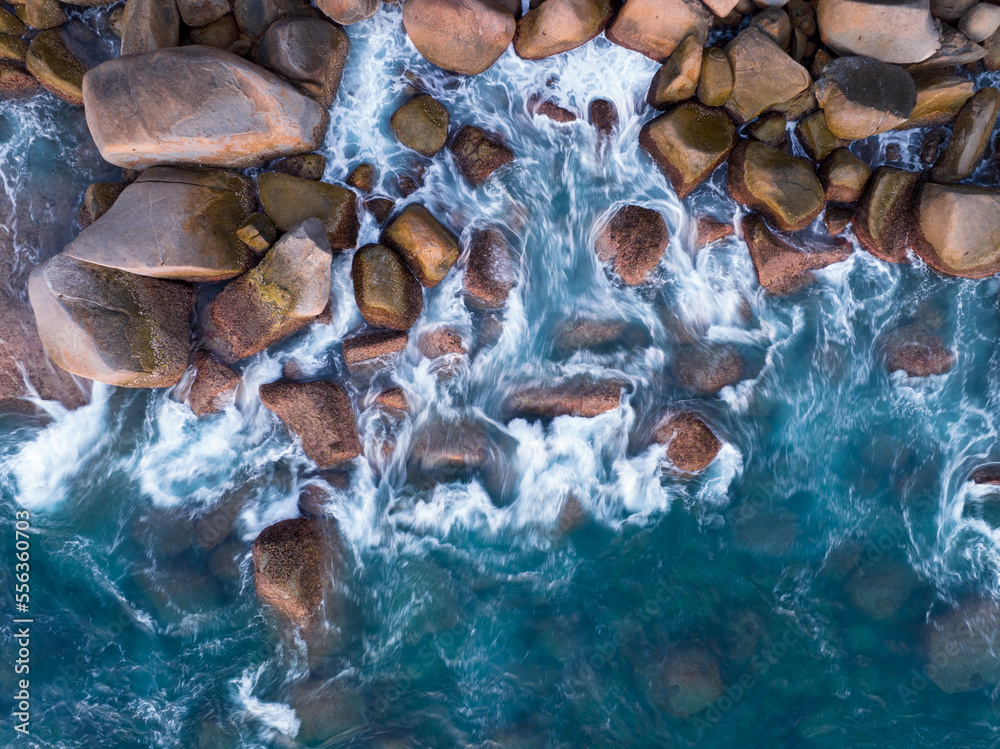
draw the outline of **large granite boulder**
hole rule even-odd
[[[446,108],[430,95],[420,94],[400,106],[390,117],[390,126],[397,139],[405,146],[429,158],[435,156],[444,146],[447,140],[450,116]]]
[[[475,232],[469,247],[469,255],[463,278],[463,287],[467,302],[472,306],[485,309],[496,309],[504,306],[511,291],[516,285],[518,278],[518,269],[504,236],[498,229],[486,229]]]
[[[239,275],[253,265],[254,253],[236,234],[251,212],[252,183],[242,175],[212,170],[198,171],[166,167],[155,167],[144,171],[137,181],[126,187],[108,211],[64,248],[64,254],[84,262],[157,278],[197,281],[219,281]]]
[[[980,691],[1000,680],[1000,604],[993,600],[976,598],[965,601],[956,608],[935,616],[925,626],[924,644],[927,676],[942,690],[949,693]]]
[[[332,582],[331,551],[325,538],[321,522],[314,519],[296,518],[281,521],[265,528],[254,541],[252,552],[255,588],[260,597],[296,625],[307,625],[320,616],[325,592]]]
[[[514,160],[514,155],[511,149],[498,138],[475,126],[465,125],[455,134],[449,147],[458,169],[473,187],[477,187],[487,180],[494,172]]]
[[[348,249],[356,246],[360,223],[357,210],[357,197],[354,192],[342,186],[294,176],[278,172],[267,172],[259,175],[257,182],[261,205],[276,226],[284,231],[289,231],[310,218],[318,219],[323,223],[331,249]]]
[[[773,295],[780,296],[795,293],[814,281],[812,271],[846,259],[851,253],[850,245],[845,242],[839,242],[828,248],[807,250],[796,248],[784,239],[774,234],[759,215],[751,214],[742,219],[742,229],[760,285]]]
[[[399,255],[394,250],[379,244],[369,244],[358,250],[353,259],[351,272],[356,302],[364,319],[373,326],[398,330],[408,330],[420,315],[423,307],[423,294],[421,286]]]
[[[696,92],[697,98],[702,104],[712,107],[721,107],[730,99],[734,85],[734,77],[731,63],[726,52],[718,47],[708,47],[703,50],[701,66]]]
[[[436,286],[444,277],[458,258],[460,253],[457,238],[445,227],[422,205],[410,204],[382,230],[380,242],[398,252],[421,284],[426,287]]]
[[[258,353],[274,343],[306,326],[322,312],[329,302],[331,279],[331,254],[322,225],[315,219],[309,219],[294,230],[284,235],[267,253],[264,258],[255,268],[231,282],[218,294],[209,307],[206,334],[209,347],[224,361],[231,362]]]
[[[917,586],[919,580],[909,564],[900,560],[882,560],[871,562],[865,559],[863,564],[859,564],[845,584],[845,592],[852,605],[875,620],[884,620],[893,616],[903,605]]]
[[[754,141],[742,141],[730,155],[727,186],[731,197],[754,211],[760,212],[780,231],[795,231],[805,228],[822,212],[825,202],[825,192],[810,163],[779,150]]]
[[[510,399],[510,404],[514,411],[524,414],[550,418],[567,415],[590,418],[618,408],[621,399],[622,383],[614,380],[594,380],[587,378],[568,379],[560,384],[522,387],[514,392]]]
[[[177,384],[187,367],[193,290],[188,284],[144,277],[120,271],[82,263],[65,255],[58,255],[33,270],[29,278],[28,291],[41,340],[53,361],[67,372],[92,380],[123,387],[165,387]]]
[[[931,16],[929,0],[893,0],[889,2],[872,2],[868,0],[818,0],[816,8],[818,25],[822,42],[840,55],[861,55],[885,62],[899,64],[916,63],[927,59],[940,49],[940,35]]]
[[[110,60],[88,71],[83,80],[83,95],[88,126],[104,159],[118,166],[139,170],[158,164],[186,164],[229,167],[258,165],[276,157],[315,150],[325,135],[328,118],[325,108],[276,75],[233,54],[216,48],[192,45]]]
[[[344,25],[348,25],[363,21],[375,15],[381,7],[383,0],[316,0],[316,6],[327,16],[338,23]]]
[[[403,23],[407,34],[416,48],[428,61],[446,70],[465,75],[476,75],[490,68],[510,45],[516,29],[514,16],[509,10],[489,0],[406,0],[403,5]]]
[[[518,22],[513,42],[515,53],[525,59],[537,60],[571,50],[581,46],[597,36],[603,31],[613,12],[611,0],[547,0],[528,11]]]
[[[306,456],[321,468],[327,467],[351,460],[361,454],[361,446],[357,431],[355,415],[349,398],[343,387],[333,382],[323,381],[307,382],[278,382],[262,385],[259,390],[262,403],[285,423],[289,430],[300,439]]]
[[[930,173],[930,177],[933,181],[941,183],[952,183],[969,177],[982,159],[989,144],[1000,108],[1000,90],[992,87],[984,87],[975,93],[964,105],[955,119],[953,133],[944,152]]]
[[[642,283],[657,266],[668,245],[669,233],[665,220],[658,211],[635,205],[627,205],[618,209],[608,222],[599,230],[595,243],[595,249],[600,262],[610,262],[615,273],[625,283],[632,286]]]
[[[924,183],[916,194],[910,219],[909,239],[912,248],[928,265],[944,274],[968,278],[982,278],[996,274],[1000,269],[1000,190],[974,186],[955,186]]]
[[[828,63],[816,83],[815,93],[818,104],[825,114],[828,128],[838,138],[861,139],[890,130],[904,123],[911,116],[916,104],[916,91],[912,76],[900,67],[866,57],[849,56],[836,59]]]
[[[350,48],[350,42],[343,29],[320,18],[289,16],[280,19],[270,26],[255,47],[255,59],[261,64],[295,84],[326,108],[330,107],[337,94]]]
[[[122,56],[140,55],[179,45],[181,17],[175,0],[127,0],[122,21],[122,37],[121,52]]]
[[[640,144],[670,181],[679,199],[684,199],[728,157],[736,142],[736,128],[732,120],[722,109],[706,107],[696,102],[686,102],[645,124],[640,133]]]
[[[370,368],[376,368],[382,364],[387,364],[405,349],[408,343],[408,333],[404,331],[369,329],[344,339],[342,349],[345,362],[351,371],[364,371]]]
[[[704,44],[707,40],[709,28],[712,22],[712,14],[700,0],[627,0],[604,32],[608,40],[623,47],[636,51],[650,58],[661,62],[671,55],[684,38],[693,34]]]
[[[919,174],[896,168],[883,166],[875,170],[866,185],[853,220],[853,227],[860,244],[872,255],[887,262],[900,263],[905,262],[907,257],[910,208],[915,191],[921,180]]]
[[[715,458],[721,447],[719,439],[697,414],[690,412],[681,412],[673,415],[655,431],[653,438],[656,443],[666,446],[666,457],[677,470],[687,473],[696,473],[705,469]]]
[[[837,148],[823,161],[818,171],[818,176],[824,188],[826,200],[832,203],[854,203],[860,198],[873,171],[866,162],[856,156],[845,148]]]
[[[258,39],[270,25],[283,16],[290,15],[310,15],[314,13],[308,0],[233,0],[233,12],[240,30],[249,40],[253,41]]]
[[[733,73],[733,88],[726,106],[727,111],[740,123],[748,122],[772,106],[791,100],[809,88],[812,81],[808,71],[793,59],[759,28],[751,26],[740,33],[726,48]]]

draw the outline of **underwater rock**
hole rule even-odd
[[[824,190],[810,163],[763,144],[751,141],[742,141],[733,151],[730,157],[727,184],[730,196],[751,210],[759,212],[781,231],[795,231],[806,228],[822,211],[825,203]]]
[[[742,229],[760,285],[773,295],[780,296],[795,293],[815,280],[811,272],[844,260],[851,255],[851,246],[844,241],[822,250],[806,250],[795,247],[769,230],[763,219],[754,213],[742,218]]]
[[[713,16],[702,3],[696,0],[627,0],[605,31],[606,38],[615,44],[640,53],[660,63],[671,55],[681,42],[690,35],[695,35],[702,45],[706,43]]]
[[[253,548],[254,584],[259,597],[297,625],[307,625],[319,616],[325,590],[332,580],[331,555],[320,521],[304,518],[295,518],[281,521],[265,528],[254,541]]]
[[[547,0],[539,5],[533,7],[518,21],[513,42],[515,53],[523,59],[533,60],[542,59],[580,47],[596,37],[603,31],[613,12],[611,0]]]
[[[659,698],[674,717],[687,718],[706,708],[722,696],[723,686],[718,661],[710,651],[697,644],[685,643],[671,650],[663,662],[656,680]]]
[[[390,117],[390,126],[398,141],[405,146],[429,158],[437,154],[444,146],[447,140],[449,123],[449,115],[447,109],[439,102],[427,94],[420,94],[399,107]]]
[[[336,98],[350,49],[350,42],[343,29],[320,18],[290,16],[282,18],[270,25],[254,49],[254,57],[257,62],[295,84],[322,105],[327,110]]]
[[[476,75],[490,68],[511,44],[515,31],[515,20],[510,11],[487,0],[407,0],[403,5],[403,25],[411,41],[422,56],[435,65],[449,71],[465,75]]]
[[[452,328],[446,327],[438,327],[421,335],[417,344],[418,351],[429,359],[436,359],[449,356],[464,355],[468,352],[459,332]]]
[[[324,225],[330,249],[348,249],[356,246],[360,224],[357,209],[357,197],[354,192],[343,186],[301,178],[278,172],[266,172],[258,175],[257,182],[261,205],[278,228],[288,232],[311,218],[319,219]]]
[[[703,395],[715,394],[725,387],[737,383],[743,376],[743,362],[735,348],[726,344],[705,346],[692,344],[682,346],[677,349],[671,370],[677,383],[681,388]]]
[[[127,0],[122,23],[122,33],[121,56],[141,55],[166,48],[178,47],[180,40],[180,32],[181,18],[175,0]]]
[[[404,331],[377,330],[363,332],[344,339],[342,346],[344,359],[349,368],[354,369],[380,362],[384,362],[388,359],[404,350],[408,342],[408,334]]]
[[[695,245],[696,249],[701,249],[731,236],[735,233],[734,228],[731,222],[727,222],[719,221],[709,216],[703,215],[699,215],[696,219],[696,234]]]
[[[940,336],[918,323],[912,323],[897,330],[888,336],[885,343],[886,355],[886,366],[889,372],[901,370],[911,377],[924,377],[947,373],[955,364],[955,356],[945,345]]]
[[[408,409],[408,402],[404,391],[400,388],[396,387],[385,390],[376,397],[375,403],[384,409],[401,413],[405,413]]]
[[[947,612],[936,616],[928,622],[924,630],[925,673],[942,690],[949,693],[980,691],[1000,678],[1000,604],[992,600],[972,599]]]
[[[992,87],[984,87],[977,91],[964,105],[959,112],[954,122],[953,133],[944,151],[930,173],[930,179],[935,182],[949,184],[969,177],[981,161],[989,144],[1000,107],[1000,90]]]
[[[498,229],[486,229],[474,232],[469,249],[469,255],[463,278],[463,287],[467,301],[471,306],[484,309],[498,309],[504,306],[511,291],[517,284],[518,270],[503,234]]]
[[[681,412],[670,417],[668,421],[659,427],[653,435],[654,441],[666,446],[666,457],[678,470],[688,473],[697,473],[706,468],[717,455],[721,447],[719,439],[697,414],[690,412]]]
[[[876,169],[868,181],[853,220],[853,227],[860,244],[875,257],[888,262],[899,263],[905,262],[907,257],[910,209],[915,191],[921,180],[920,174],[891,167],[882,166]]]
[[[930,266],[941,273],[966,278],[984,278],[1000,271],[1000,191],[976,186],[954,186],[925,183],[916,193],[911,216],[909,238],[912,249]]]
[[[977,467],[970,475],[968,479],[977,484],[986,484],[1000,486],[1000,465],[994,464]]]
[[[701,41],[696,35],[687,36],[654,75],[647,93],[647,102],[656,109],[665,110],[671,105],[691,98],[695,95],[699,82],[703,54]]]
[[[477,187],[487,180],[494,172],[514,160],[514,153],[498,138],[475,126],[465,125],[455,134],[449,147],[459,171],[473,187]]]
[[[321,468],[327,467],[351,460],[361,454],[361,446],[357,433],[355,417],[350,400],[342,387],[336,383],[325,381],[307,382],[279,382],[262,385],[259,390],[262,403],[285,423],[289,430],[301,440],[305,455]]]
[[[379,244],[370,244],[358,250],[353,259],[351,275],[354,288],[355,297],[359,310],[366,321],[373,326],[398,330],[408,330],[419,316],[423,308],[423,295],[421,286],[399,255],[394,250]]]
[[[410,204],[382,230],[380,237],[381,243],[398,252],[421,284],[426,287],[434,287],[442,280],[458,258],[460,253],[458,242],[454,235],[435,218],[422,204]]]
[[[890,130],[904,123],[913,113],[916,103],[916,90],[912,77],[903,68],[866,57],[849,56],[836,59],[827,64],[821,77],[816,81],[814,92],[820,108],[824,111],[829,129],[838,138],[861,139]]]
[[[862,55],[887,63],[904,64],[921,62],[934,54],[940,47],[939,33],[931,16],[928,0],[899,0],[889,3],[877,3],[866,0],[819,0],[816,7],[817,23],[822,41],[839,55]]]
[[[746,123],[774,105],[788,101],[809,88],[812,80],[807,70],[796,62],[759,28],[749,27],[740,33],[726,48],[733,72],[734,86],[725,108],[739,123]]]
[[[510,402],[513,409],[521,413],[550,418],[567,415],[590,418],[618,408],[621,399],[622,383],[614,380],[595,380],[587,378],[574,378],[559,384],[532,386],[519,388],[511,397]]]
[[[836,203],[854,203],[860,198],[872,173],[871,167],[845,148],[838,148],[831,153],[819,167],[818,176],[824,189],[826,201]]]
[[[328,17],[341,25],[349,25],[366,20],[374,16],[382,6],[382,0],[316,0],[316,6]]]
[[[618,126],[619,120],[617,109],[613,103],[605,99],[596,99],[591,101],[588,107],[588,121],[602,137],[608,138]]]
[[[852,604],[861,611],[877,620],[883,620],[893,616],[907,600],[917,584],[918,579],[909,565],[901,561],[888,561],[868,562],[861,562],[845,584],[845,591]]]
[[[600,230],[595,242],[595,250],[600,262],[610,262],[614,273],[626,284],[632,286],[642,283],[658,265],[668,245],[669,234],[665,220],[658,211],[635,205],[627,205],[620,208]]]
[[[196,371],[195,378],[187,397],[188,405],[197,416],[220,412],[233,402],[236,391],[241,381],[241,376],[207,352],[197,352],[192,359]]]

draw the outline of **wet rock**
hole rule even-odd
[[[303,179],[319,181],[324,175],[327,164],[326,156],[316,153],[299,154],[281,159],[275,162],[269,167],[269,171],[285,174]]]
[[[191,308],[193,297],[191,286],[182,283],[153,279],[82,263],[64,255],[58,255],[31,271],[28,288],[40,339],[54,362],[68,372],[85,378],[123,387],[165,387],[177,384],[187,366]]]
[[[585,317],[576,317],[571,319],[560,321],[553,332],[553,345],[556,352],[561,355],[566,355],[582,349],[600,349],[612,344],[619,343],[628,326],[626,320],[614,319],[597,319]]]
[[[945,274],[967,278],[984,278],[1000,271],[1000,190],[970,186],[950,186],[925,183],[916,194],[910,221],[910,246],[933,269]]]
[[[608,0],[547,0],[530,10],[518,21],[513,43],[514,49],[518,56],[531,60],[542,59],[574,49],[597,37],[604,29],[612,14],[612,3]]]
[[[900,561],[878,561],[859,565],[845,584],[845,591],[852,604],[858,609],[876,620],[885,620],[894,615],[909,597],[918,582],[915,574],[907,563]]]
[[[758,28],[750,27],[739,34],[726,48],[733,72],[734,84],[730,98],[725,106],[728,112],[740,123],[748,122],[772,106],[789,100],[808,89],[812,81],[807,70],[792,59],[768,36]]]
[[[941,337],[920,323],[914,323],[902,327],[888,336],[884,344],[886,353],[886,366],[889,372],[904,371],[909,377],[924,377],[946,373],[954,366],[955,356],[945,345]]]
[[[382,0],[317,0],[316,5],[324,14],[339,24],[348,25],[366,20],[374,16],[382,6]]]
[[[863,161],[845,148],[838,148],[829,155],[820,166],[818,175],[825,192],[827,202],[842,203],[853,203],[860,198],[872,173],[871,168]]]
[[[102,156],[115,165],[139,170],[155,164],[195,164],[207,166],[243,167],[260,164],[278,156],[315,150],[324,137],[329,116],[319,104],[273,74],[230,53],[209,47],[191,46],[110,60],[87,72],[82,86],[88,125]]]
[[[770,112],[762,115],[746,126],[744,132],[749,138],[756,140],[774,148],[785,150],[788,142],[787,127],[788,121],[780,114]],[[796,129],[799,138],[808,154],[817,147],[813,144],[813,139],[809,131],[802,129],[802,122]]]
[[[205,26],[231,13],[231,5],[230,0],[176,0],[177,9],[184,24],[193,28]]]
[[[795,122],[818,110],[818,105],[811,89],[809,89],[784,102],[774,105],[766,111],[779,114],[790,122]]]
[[[360,223],[357,212],[357,197],[353,191],[341,186],[274,172],[269,172],[258,175],[257,183],[261,205],[278,228],[287,232],[312,217],[323,223],[331,249],[348,249],[356,246]]]
[[[32,28],[38,30],[44,30],[53,29],[65,23],[67,19],[65,12],[56,0],[32,0],[15,6],[16,10],[22,21]]]
[[[683,412],[673,416],[654,433],[653,438],[656,443],[666,445],[666,457],[678,470],[688,473],[696,473],[702,471],[714,460],[720,449],[721,443],[712,431],[698,415],[690,412]]]
[[[920,182],[920,174],[890,167],[879,167],[872,175],[858,204],[853,223],[855,233],[861,245],[874,256],[884,261],[896,263],[905,262],[908,246],[909,216],[910,206],[916,189]]]
[[[123,18],[121,56],[144,54],[166,48],[177,47],[179,43],[181,17],[175,0],[127,0]]]
[[[281,521],[265,528],[254,541],[253,548],[254,584],[259,597],[297,625],[306,625],[321,616],[321,606],[325,591],[332,579],[331,555],[320,521],[302,518]]]
[[[961,109],[954,123],[953,134],[944,152],[930,173],[930,179],[936,182],[948,184],[964,179],[970,176],[982,159],[990,140],[1000,107],[1000,90],[992,87],[985,87],[976,92]]]
[[[978,0],[931,0],[930,5],[930,12],[933,18],[951,22],[957,22],[967,10],[975,4]]]
[[[784,231],[794,231],[806,228],[821,212],[825,202],[824,190],[810,163],[760,143],[745,141],[736,146],[729,160],[727,187],[732,198],[754,211],[759,211],[777,228]]]
[[[477,187],[487,180],[495,171],[514,160],[514,153],[496,137],[475,126],[466,125],[459,130],[452,140],[450,148],[459,171],[473,187]]]
[[[452,328],[444,327],[439,327],[425,333],[418,339],[417,347],[421,354],[429,359],[436,359],[444,357],[465,355],[467,351],[460,333]]]
[[[0,8],[0,34],[11,35],[9,36],[19,37],[25,34],[27,30],[26,25],[12,13],[6,9]]]
[[[348,185],[353,187],[363,193],[369,193],[374,189],[377,179],[377,174],[375,166],[369,163],[363,163],[354,168],[345,181]]]
[[[320,221],[310,218],[294,230],[287,233],[271,248],[256,267],[228,284],[211,303],[206,331],[209,346],[224,361],[231,362],[257,353],[306,326],[321,313],[328,304],[331,280],[331,255]]]
[[[408,342],[408,334],[404,331],[374,330],[360,333],[345,339],[343,343],[343,353],[345,361],[350,369],[374,362],[384,362],[405,349]]]
[[[125,187],[123,183],[110,183],[100,182],[89,185],[85,191],[78,215],[78,222],[83,229],[87,228],[108,211],[120,195]]]
[[[685,198],[725,160],[734,146],[736,138],[736,128],[729,116],[721,109],[707,107],[695,102],[685,102],[666,113],[647,123],[640,132],[640,145],[653,159],[670,181],[679,199]]]
[[[936,70],[932,70],[913,76],[916,94],[916,102],[910,117],[895,129],[904,129],[949,124],[954,121],[959,111],[976,90],[973,82],[967,78]]]
[[[379,406],[390,411],[405,412],[408,410],[408,403],[404,391],[400,388],[392,388],[381,392],[375,401]]]
[[[831,204],[826,207],[823,219],[828,232],[832,236],[838,236],[842,234],[853,220],[855,209],[849,206]]]
[[[948,25],[941,23],[941,47],[935,54],[923,61],[906,67],[911,74],[941,68],[951,68],[955,66],[968,64],[980,60],[986,56],[987,52],[985,48],[971,41],[967,37]]]
[[[463,287],[467,302],[476,307],[486,309],[497,309],[504,306],[511,291],[516,285],[518,278],[518,270],[503,234],[494,228],[475,232],[470,244],[468,261],[463,278]]]
[[[672,370],[675,379],[680,388],[704,395],[715,394],[722,389],[739,381],[743,375],[743,363],[738,353],[733,347],[726,345],[701,346],[697,345],[686,345],[678,348]]]
[[[702,58],[700,75],[697,86],[696,92],[698,100],[707,107],[722,107],[730,97],[734,86],[734,78],[731,64],[724,50],[717,47],[709,47],[704,49]]]
[[[512,442],[502,431],[483,422],[466,418],[448,421],[432,420],[423,425],[414,436],[406,462],[409,481],[422,486],[432,486],[439,483],[479,478],[494,500],[501,504],[505,498],[504,473],[508,451],[513,448]]]
[[[50,29],[38,33],[29,44],[25,60],[27,69],[42,85],[46,90],[71,104],[78,105],[84,104],[83,83],[87,69],[85,65],[68,47],[59,29]]]
[[[510,402],[513,409],[520,413],[550,418],[567,415],[590,418],[617,409],[620,403],[622,383],[614,381],[577,378],[555,385],[544,385],[519,388],[511,397]]]
[[[385,223],[395,209],[395,201],[388,198],[377,196],[364,201],[364,205],[367,211],[375,218],[376,222],[380,225]]]
[[[563,501],[557,519],[557,527],[560,533],[565,534],[570,534],[582,527],[588,518],[588,514],[579,498],[572,494],[568,494]]]
[[[760,10],[752,17],[750,26],[758,29],[772,39],[778,46],[787,51],[790,43],[792,30],[790,18],[786,12],[779,7],[767,7]]]
[[[858,55],[867,56],[883,62],[899,64],[915,63],[926,60],[940,48],[939,33],[930,14],[927,0],[906,0],[890,3],[873,3],[866,0],[819,0],[815,10],[822,42],[840,55]]]
[[[658,71],[654,75],[647,93],[647,102],[656,109],[665,110],[671,105],[691,98],[695,95],[698,85],[701,71],[702,53],[702,42],[697,36],[691,35],[684,39]]]
[[[305,455],[322,468],[351,460],[361,454],[361,447],[357,432],[354,413],[348,396],[340,385],[326,381],[308,382],[279,382],[262,385],[259,391],[262,403],[280,418],[301,441]]]
[[[529,108],[532,112],[546,117],[555,122],[566,124],[578,120],[576,114],[558,105],[554,101],[548,100],[542,100],[536,95],[529,100]]]
[[[423,308],[423,296],[420,284],[407,267],[403,260],[394,250],[379,244],[367,244],[354,255],[351,274],[353,282],[356,302],[363,317],[369,324],[379,327],[400,330],[408,330],[419,316]]]
[[[260,254],[264,253],[273,245],[277,238],[277,228],[268,215],[261,213],[254,213],[249,215],[243,225],[236,232],[237,237],[255,253]]]
[[[705,45],[713,16],[702,3],[691,0],[627,0],[605,32],[606,39],[618,45],[636,51],[656,61],[663,61],[672,54],[683,39],[693,34]]]
[[[830,131],[825,113],[820,110],[800,120],[796,126],[795,131],[804,150],[809,158],[818,162],[825,160],[834,150],[843,148],[851,143],[850,139],[839,138]]]
[[[343,29],[320,18],[291,16],[282,18],[270,25],[255,47],[254,56],[258,62],[293,83],[321,104],[324,109],[329,109],[337,95],[350,48],[350,43]]]
[[[145,171],[137,181],[127,186],[107,212],[63,249],[65,254],[81,261],[150,277],[196,281],[214,281],[227,279],[246,271],[253,262],[253,252],[235,233],[249,215],[249,181],[241,175],[217,171],[197,171],[155,166]]]
[[[595,250],[601,262],[610,262],[615,273],[626,285],[637,285],[643,282],[657,266],[668,245],[669,235],[665,220],[658,211],[634,205],[627,205],[620,208],[600,230],[595,243]]]
[[[589,104],[588,111],[588,119],[591,124],[598,132],[602,137],[609,137],[617,127],[619,122],[619,118],[617,110],[613,103],[605,99],[595,99]]]
[[[252,41],[258,39],[270,25],[283,16],[292,14],[301,15],[308,15],[310,4],[305,0],[234,0],[233,5],[234,14],[241,31]]]
[[[927,676],[942,690],[949,693],[980,691],[1000,678],[1000,604],[992,600],[970,599],[955,608],[931,619],[925,627],[924,644]]]
[[[0,34],[0,61],[24,64],[28,48],[28,44],[25,40],[8,35]]]
[[[731,222],[722,222],[708,216],[703,215],[699,215],[696,220],[696,248],[700,249],[731,236],[735,233]]]
[[[390,126],[395,136],[402,144],[426,157],[434,157],[444,146],[448,137],[449,115],[447,109],[439,102],[427,94],[421,94],[411,99],[395,111],[390,118]]]
[[[890,130],[906,122],[916,106],[916,91],[912,76],[900,67],[864,57],[848,56],[831,61],[825,68],[814,89],[818,104],[824,112],[831,132],[839,138],[861,139]]]
[[[958,30],[973,42],[984,42],[1000,29],[1000,8],[987,3],[978,3],[971,6],[962,16],[958,25]]]
[[[187,401],[193,412],[199,417],[212,413],[220,412],[233,402],[236,391],[241,381],[240,376],[229,367],[222,363],[206,352],[197,352],[192,359],[196,372],[195,378],[187,397]]]
[[[485,0],[408,0],[403,7],[403,24],[410,39],[422,56],[435,65],[449,71],[465,75],[476,75],[490,68],[510,45],[515,33],[515,19],[508,10]]]
[[[670,714],[679,718],[687,718],[707,708],[723,695],[723,686],[718,662],[712,653],[702,646],[693,644],[684,644],[672,650],[663,663],[657,679],[658,697],[665,705]]]
[[[968,479],[977,484],[984,484],[1000,486],[1000,465],[994,464],[977,467],[970,475]]]
[[[845,259],[851,254],[851,247],[845,243],[839,243],[827,249],[811,250],[807,251],[793,246],[770,231],[762,218],[754,213],[742,219],[742,229],[760,285],[771,294],[778,296],[792,294],[809,285],[814,279],[812,272]]]
[[[41,87],[37,78],[21,67],[11,64],[0,63],[0,99],[19,99],[31,96],[39,92]]]
[[[426,287],[436,286],[444,277],[460,255],[458,243],[453,234],[446,228],[422,205],[410,204],[382,231],[380,242],[400,254],[420,283]]]

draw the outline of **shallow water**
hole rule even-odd
[[[326,141],[327,180],[340,181],[362,160],[377,164],[384,193],[421,162],[390,137],[387,116],[407,97],[406,70],[449,109],[453,124],[473,123],[502,133],[518,158],[499,178],[473,191],[442,152],[413,196],[467,239],[475,227],[501,225],[518,257],[520,277],[495,344],[476,344],[490,324],[464,306],[458,269],[431,291],[401,364],[371,383],[346,373],[339,342],[362,322],[350,289],[350,252],[334,258],[334,323],[314,326],[247,362],[237,405],[201,421],[169,394],[97,387],[91,404],[70,414],[48,403],[49,419],[0,419],[4,523],[20,506],[32,510],[33,736],[17,743],[43,747],[290,747],[313,738],[324,746],[719,746],[790,747],[993,746],[999,706],[990,689],[949,696],[921,678],[920,632],[928,615],[972,593],[999,598],[1000,532],[975,515],[991,498],[965,481],[974,466],[997,459],[997,282],[944,279],[920,264],[888,266],[859,251],[792,298],[770,298],[759,289],[744,243],[736,237],[693,254],[693,216],[705,209],[728,221],[739,213],[724,191],[724,169],[681,204],[637,144],[653,62],[601,40],[554,59],[526,63],[509,51],[489,72],[468,80],[445,75],[422,59],[401,33],[398,10],[348,28],[353,47]],[[308,483],[328,489],[350,561],[340,647],[311,665],[303,646],[284,637],[254,594],[249,544],[266,524],[297,515],[297,496]],[[18,263],[27,269],[70,238],[77,200],[87,182],[116,174],[100,163],[78,112],[44,95],[26,103],[0,102],[4,189],[38,236],[16,223]],[[387,384],[404,387],[415,414],[393,426],[369,410],[358,417],[366,454],[343,472],[320,476],[255,393],[293,358],[308,376],[341,378],[360,413]],[[592,250],[595,226],[618,202],[656,207],[667,219],[672,242],[652,281],[626,288],[606,274]],[[487,423],[503,467],[500,488],[484,474],[427,487],[405,463],[409,447],[428,427],[471,420]],[[510,420],[504,399],[519,384],[580,372],[611,374],[629,383],[621,408],[593,419]],[[677,400],[705,413],[727,444],[700,477],[681,479],[662,471],[661,448],[646,446],[656,416]],[[668,715],[656,686],[660,666],[672,647],[702,644],[720,661],[726,692],[713,706],[685,720]],[[669,377],[683,327],[739,348],[747,378],[716,396],[691,399]],[[918,380],[885,373],[878,338],[909,319],[935,320],[957,359],[949,374]],[[915,574],[914,590],[896,615],[877,622],[853,607],[845,590],[862,559],[904,562]],[[630,349],[565,354],[552,345],[558,323],[575,316],[624,318],[637,331]],[[539,92],[580,114],[598,96],[615,102],[622,125],[604,145],[584,120],[561,126],[530,113],[528,99]],[[421,332],[445,323],[459,328],[474,353],[454,378],[440,380],[415,350]],[[853,146],[875,165],[886,143],[900,142],[912,167],[921,136],[903,132]],[[572,493],[588,516],[573,533],[560,528],[560,508]],[[0,711],[10,714],[13,673],[0,675]],[[398,446],[387,466],[376,457],[390,425]],[[366,216],[359,244],[377,239],[378,227]]]

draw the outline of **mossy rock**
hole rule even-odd
[[[31,42],[26,53],[26,65],[28,69],[46,89],[58,97],[72,104],[83,106],[82,83],[87,70],[86,66],[69,51],[58,29],[50,29],[39,33]]]
[[[357,213],[357,198],[354,192],[345,187],[275,172],[267,172],[258,176],[258,188],[261,204],[276,226],[284,231],[290,231],[309,218],[316,218],[324,223],[331,249],[348,249],[355,246],[360,225]]]
[[[449,116],[447,109],[439,102],[427,94],[422,94],[405,103],[394,112],[390,119],[390,126],[395,136],[402,144],[426,157],[434,157],[444,146],[448,136]]]

